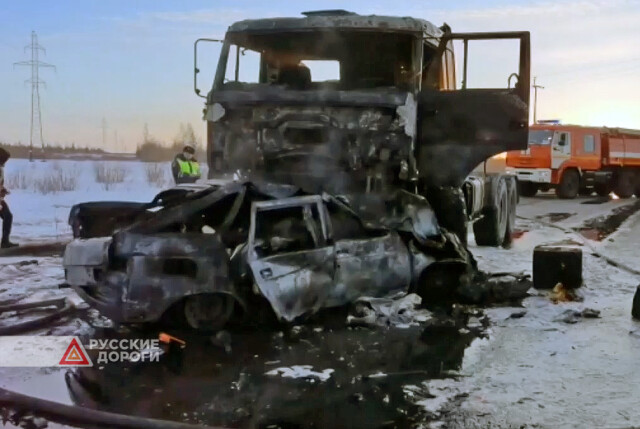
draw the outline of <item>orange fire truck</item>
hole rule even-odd
[[[634,193],[640,198],[640,131],[620,128],[593,127],[553,124],[535,124],[529,128],[529,145],[527,150],[507,152],[507,170],[517,175],[521,196],[534,196],[539,190],[544,191],[554,188],[557,195],[561,198],[575,198],[578,194],[589,195],[594,191],[599,195],[607,195],[612,191],[621,198],[630,198]]]

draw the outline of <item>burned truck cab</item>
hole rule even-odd
[[[365,16],[341,10],[305,12],[301,18],[274,18],[240,21],[230,26],[223,42],[212,86],[206,97],[204,118],[207,122],[208,160],[211,176],[240,170],[249,175],[297,185],[310,192],[326,191],[335,193],[372,191],[396,188],[414,189],[419,182],[427,186],[460,185],[475,166],[493,154],[526,147],[529,87],[529,33],[497,33],[453,34],[447,25],[438,27],[425,20],[405,17]],[[465,55],[461,89],[456,87],[456,63],[453,40],[463,40],[466,56],[469,40],[520,39],[520,55],[515,76],[503,76],[514,88],[473,90],[466,87],[467,64]],[[196,60],[194,85],[198,96],[198,65]]]

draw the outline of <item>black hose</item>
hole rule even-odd
[[[163,420],[132,416],[84,408],[79,406],[67,405],[21,394],[0,388],[0,407],[7,408],[11,410],[44,418],[50,421],[75,427],[88,428],[141,429],[223,429],[209,426],[196,425]]]
[[[73,304],[67,302],[63,308],[54,313],[32,320],[7,326],[0,326],[0,335],[15,335],[27,331],[29,331],[46,327],[48,324],[77,310]],[[22,305],[24,306],[30,304],[17,304],[13,306],[6,306],[9,307],[14,307]],[[26,308],[32,308],[38,306],[30,306]],[[47,305],[53,305],[52,303]]]
[[[65,304],[65,298],[56,298],[56,299],[34,302],[24,303],[20,303],[2,306],[0,306],[0,314],[5,312],[16,311],[27,309],[36,308],[42,307],[55,306],[59,308]]]
[[[17,247],[4,249],[0,249],[0,256],[4,257],[13,256],[48,256],[61,255],[64,251],[67,242],[49,242],[51,243],[32,244],[28,244]]]

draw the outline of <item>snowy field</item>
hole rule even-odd
[[[420,379],[390,377],[393,359],[385,360],[382,350],[397,346],[399,340],[388,332],[347,332],[357,337],[361,355],[337,354],[349,345],[337,330],[314,329],[304,332],[305,337],[294,344],[282,345],[281,333],[272,334],[277,348],[254,351],[235,338],[234,349],[229,359],[208,351],[198,358],[197,375],[167,377],[156,395],[164,408],[143,413],[186,421],[180,414],[200,409],[199,423],[217,424],[216,402],[210,399],[205,406],[198,402],[222,392],[222,398],[238,396],[243,378],[249,377],[254,386],[267,386],[256,403],[267,404],[284,389],[288,395],[299,392],[320,397],[337,395],[332,386],[348,379],[342,389],[361,383],[380,383],[382,390],[363,391],[363,415],[412,403],[430,417],[424,427],[481,428],[541,427],[546,428],[601,427],[629,427],[640,423],[640,410],[635,403],[640,394],[640,371],[636,371],[640,349],[640,324],[630,318],[631,303],[639,278],[593,255],[593,250],[633,268],[640,269],[637,245],[640,234],[640,213],[635,213],[602,242],[591,241],[572,231],[590,220],[609,215],[624,206],[636,203],[636,199],[607,201],[601,204],[583,204],[595,197],[561,201],[547,193],[535,198],[523,198],[518,208],[517,228],[525,233],[508,249],[476,247],[470,234],[470,248],[484,271],[522,271],[531,274],[532,251],[537,244],[570,243],[583,248],[585,285],[579,290],[584,301],[552,304],[548,292],[531,290],[521,307],[498,307],[484,310],[492,322],[486,339],[475,339],[464,351],[450,378]],[[28,171],[33,184],[12,190],[9,201],[15,216],[15,240],[22,243],[70,239],[70,231],[66,223],[69,209],[75,203],[94,200],[149,201],[160,189],[171,186],[168,162],[157,167],[164,172],[162,183],[151,181],[147,176],[147,164],[132,162],[103,163],[106,167],[126,170],[123,182],[106,184],[96,181],[96,163],[60,161],[30,163],[18,159],[8,162],[7,177]],[[0,303],[75,296],[71,290],[57,288],[64,281],[60,257],[14,257],[0,259]],[[65,403],[73,403],[64,382],[63,369],[6,369],[0,369],[0,386]],[[104,320],[92,312],[90,320],[78,318],[35,332],[40,335],[96,334]],[[36,190],[33,178],[59,174],[60,170],[73,173],[77,180],[75,190],[44,193]],[[572,324],[562,321],[566,310],[600,310],[600,319],[581,319]],[[324,374],[312,389],[306,380],[300,391],[287,375],[303,368],[304,375]],[[174,384],[189,382],[195,398],[170,397]],[[389,405],[388,385],[401,381],[404,396],[392,393]],[[111,410],[134,413],[139,411],[130,401]],[[141,379],[141,386],[155,382],[154,373]],[[279,377],[265,374],[283,369],[291,369]],[[0,316],[2,325],[12,322],[14,316]],[[405,348],[417,350],[425,345],[416,343]],[[398,367],[402,368],[404,356],[398,352]],[[313,356],[325,349],[331,352],[319,358]],[[255,369],[255,374],[247,376],[245,367]],[[241,362],[240,375],[236,373],[235,361]],[[378,403],[365,395],[379,394]],[[421,364],[442,366],[440,361]],[[187,392],[182,384],[174,391]],[[219,365],[231,365],[221,372]],[[368,373],[370,382],[361,381]],[[524,311],[519,318],[511,315]],[[410,331],[400,334],[410,338]],[[228,374],[228,379],[214,374]]]
[[[119,161],[76,161],[66,160],[36,161],[32,162],[22,159],[10,159],[5,170],[5,178],[6,186],[12,193],[6,198],[14,215],[13,241],[23,244],[70,240],[71,231],[67,221],[70,208],[79,202],[115,200],[148,202],[162,189],[173,185],[169,162],[163,163],[150,163]],[[206,165],[202,175],[206,177]]]

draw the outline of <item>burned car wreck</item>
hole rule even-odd
[[[429,275],[442,275],[437,266],[455,266],[455,275],[462,276],[473,271],[473,260],[456,236],[439,227],[433,212],[425,198],[403,191],[386,194],[356,194],[352,195],[308,194],[293,186],[246,182],[230,182],[223,184],[182,185],[161,193],[151,203],[135,205],[131,203],[86,203],[75,206],[69,219],[77,238],[67,246],[64,257],[65,280],[84,300],[117,323],[176,322],[176,317],[191,328],[208,330],[221,328],[234,313],[253,315],[256,306],[267,304],[279,320],[292,321],[326,308],[345,305],[363,296],[381,296],[400,291],[414,291],[426,297],[443,292],[443,284]],[[113,231],[97,228],[96,224],[113,226]]]

